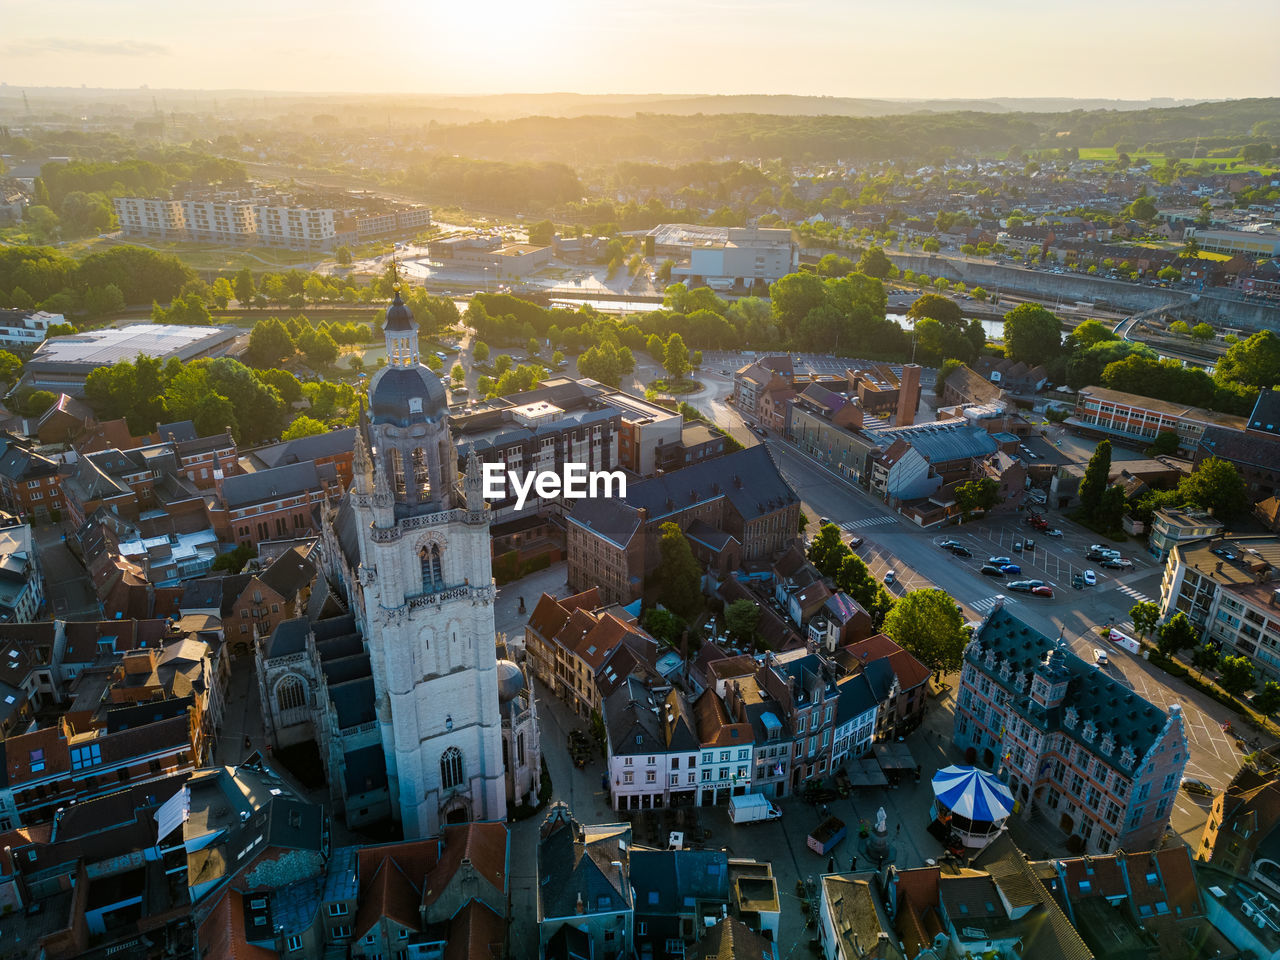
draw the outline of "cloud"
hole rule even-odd
[[[172,51],[165,45],[135,40],[100,41],[45,37],[11,42],[0,48],[6,56],[33,56],[51,54],[81,54],[103,56],[135,57],[168,55]]]

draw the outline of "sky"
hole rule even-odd
[[[216,3],[170,0],[0,0],[0,81],[15,86],[65,86],[448,94],[567,92],[594,94],[789,94],[885,98],[957,98],[1035,96],[1137,99],[1160,97],[1212,99],[1280,95],[1280,58],[1275,52],[1280,3],[1268,0],[1078,0],[1048,4],[1020,0],[478,0],[222,0]]]

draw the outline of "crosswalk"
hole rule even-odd
[[[876,526],[893,525],[899,523],[898,518],[885,516],[874,516],[855,521],[847,521],[839,524],[840,528],[847,531],[851,531],[857,529],[863,529]]]
[[[1156,602],[1146,595],[1135,588],[1126,584],[1116,584],[1117,591],[1130,597],[1137,603]]]
[[[981,600],[969,602],[968,606],[976,612],[984,614],[993,608],[997,602],[1001,599],[1001,595],[995,595]],[[1006,595],[1003,598],[1006,604],[1017,602],[1015,598]]]

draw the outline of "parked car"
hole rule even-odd
[[[1083,580],[1086,585],[1091,586],[1096,585],[1097,581],[1096,573],[1090,569],[1083,572]]]
[[[819,524],[820,528],[830,524],[831,520],[826,517],[819,517]]]
[[[1034,588],[1035,585],[1029,581],[1020,580],[1008,582],[1006,586],[1011,590],[1030,593]]]
[[[946,540],[939,544],[940,547],[944,549],[951,550],[961,545],[959,541],[953,540]]]
[[[1110,558],[1103,561],[1101,564],[1104,568],[1122,570],[1129,569],[1134,565],[1132,561],[1124,558]]]
[[[1031,538],[1027,538],[1024,543],[1024,549],[1029,552],[1035,551],[1035,541]]]
[[[1108,659],[1106,651],[1099,648],[1094,648],[1094,656],[1095,662],[1102,666],[1106,666],[1108,663]]]
[[[849,549],[856,549],[862,546],[864,542],[863,538],[858,536],[854,536],[849,539],[848,543]]]
[[[1057,538],[1063,538],[1063,530],[1055,528],[1046,532],[1046,536]]]
[[[1011,574],[1021,574],[1021,568],[1018,564],[1009,563],[1003,565],[1001,569],[1006,575]]]
[[[969,558],[973,556],[972,552],[963,546],[954,547],[951,552],[958,557]]]
[[[1031,591],[1033,595],[1049,598],[1053,598],[1054,594],[1053,589],[1047,585],[1041,585],[1033,588]]]
[[[885,574],[883,579],[884,585],[891,585],[896,582],[896,571],[889,569]]]
[[[1002,567],[991,564],[984,564],[979,571],[984,575],[996,577],[1001,577],[1005,576],[1005,572]]]
[[[1002,566],[1013,562],[1010,557],[989,557],[986,562],[991,565]]]
[[[1022,552],[1023,548],[1023,542],[1019,540],[1015,540],[1012,545],[1012,550],[1015,552]]]
[[[1072,584],[1073,588],[1078,590],[1083,589],[1084,585],[1083,577],[1079,574],[1073,576]]]

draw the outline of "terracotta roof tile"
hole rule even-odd
[[[445,947],[444,960],[499,960],[504,954],[507,922],[482,902],[477,900],[472,900],[450,920],[447,943]]]
[[[418,912],[419,892],[418,886],[406,875],[394,858],[388,857],[381,860],[372,879],[363,893],[354,928],[356,936],[363,936],[384,917],[416,932],[420,926],[420,916]]]
[[[473,823],[449,825],[444,828],[443,845],[439,860],[427,876],[423,886],[422,903],[428,906],[438,898],[466,860],[479,876],[499,891],[505,891],[507,879],[508,833],[504,823],[474,822]]]
[[[215,957],[225,960],[275,960],[279,955],[274,951],[248,943],[245,937],[245,923],[242,895],[237,891],[228,887],[216,906],[199,928],[199,938],[202,956]]]

